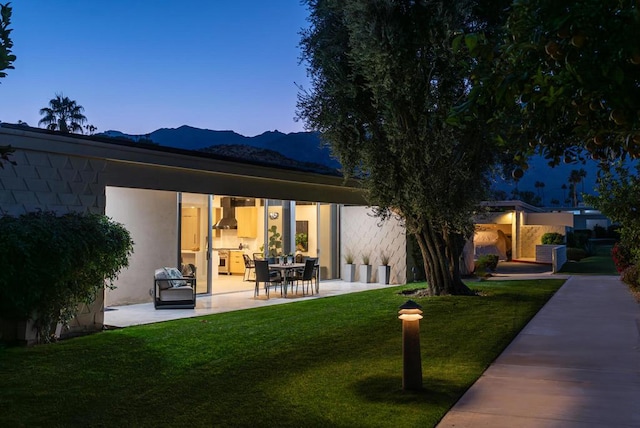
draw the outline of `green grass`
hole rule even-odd
[[[572,261],[568,261],[559,272],[565,274],[591,274],[614,275],[618,274],[611,255],[612,245],[602,245],[594,247],[594,255],[584,258],[578,262]]]
[[[0,426],[93,427],[155,427],[162,426],[341,427],[434,426],[446,412],[560,286],[563,280],[541,280],[533,281],[494,281],[471,286],[484,294],[480,297],[415,298],[424,308],[421,332],[424,391],[402,392],[401,321],[397,319],[398,307],[408,299],[398,292],[410,288],[406,286],[121,329],[30,348],[0,348]]]

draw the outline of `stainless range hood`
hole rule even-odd
[[[235,208],[230,197],[222,197],[221,200],[222,213],[222,217],[214,226],[213,224],[213,229],[237,229],[237,221],[235,218]]]

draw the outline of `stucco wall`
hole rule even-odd
[[[134,252],[129,261],[129,267],[123,270],[115,282],[117,288],[113,290],[107,290],[105,294],[105,306],[112,306],[147,302],[151,302],[152,298],[149,292],[152,288],[155,269],[166,266],[176,267],[177,261],[177,247],[178,243],[177,228],[177,196],[175,192],[106,187],[106,214],[114,220],[123,224],[130,233],[134,242]]]
[[[391,273],[390,284],[406,284],[407,272],[407,249],[405,230],[397,220],[393,218],[381,223],[380,219],[373,216],[370,208],[359,206],[343,206],[341,214],[341,252],[342,256],[341,265],[345,263],[344,257],[349,251],[354,255],[356,264],[362,264],[362,254],[368,253],[370,257],[370,264],[374,266],[373,271],[373,281],[378,282],[378,275],[376,266],[380,264],[380,256],[383,250],[390,259]],[[356,281],[360,280],[357,268],[356,273]]]

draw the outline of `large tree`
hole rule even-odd
[[[502,128],[501,135],[525,155],[536,152],[546,155],[551,165],[583,159],[585,150],[592,159],[605,163],[628,156],[640,158],[640,3],[635,0],[524,0],[514,1],[509,11],[505,37],[499,45],[479,44],[474,51],[486,66],[481,69],[482,93],[475,100],[482,109],[489,105],[496,113],[497,122]],[[495,109],[496,101],[503,108]]]
[[[83,125],[87,120],[83,113],[84,109],[82,106],[77,104],[75,100],[72,100],[62,94],[56,94],[55,98],[51,99],[48,107],[40,109],[40,113],[43,117],[39,120],[39,125],[45,125],[48,130],[56,130],[64,133],[75,132],[83,133]]]
[[[9,27],[12,13],[12,9],[10,3],[0,4],[0,78],[6,77],[6,69],[14,69],[13,64],[17,57],[12,52],[13,43],[10,37],[11,30]],[[0,146],[0,167],[4,167],[4,162],[12,162],[9,158],[9,156],[14,150],[9,146]]]
[[[390,0],[306,0],[310,10],[310,28],[302,33],[301,47],[312,82],[312,89],[299,93],[298,116],[305,120],[308,128],[319,132],[341,161],[345,175],[360,177],[368,201],[382,218],[395,215],[402,219],[408,231],[416,237],[423,259],[429,295],[470,293],[460,277],[459,260],[465,241],[473,232],[472,217],[489,186],[489,169],[495,162],[494,140],[482,132],[482,121],[478,116],[462,121],[448,121],[450,110],[467,97],[470,89],[470,62],[465,54],[451,45],[458,31],[488,31],[498,21],[501,2],[488,0],[486,8],[479,7],[478,2],[465,0],[438,1]]]
[[[618,229],[623,245],[631,250],[635,263],[640,262],[640,213],[638,207],[640,207],[640,166],[628,167],[618,165],[614,168],[601,171],[596,188],[598,195],[585,195],[585,201],[600,210],[613,221],[618,223],[622,226]]]

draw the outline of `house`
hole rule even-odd
[[[103,328],[104,309],[113,306],[150,302],[154,270],[164,266],[193,266],[197,279],[197,293],[211,295],[252,288],[251,282],[245,281],[243,255],[268,252],[298,253],[319,258],[321,280],[340,279],[345,254],[352,253],[359,264],[363,255],[368,255],[372,265],[378,264],[383,251],[390,259],[392,284],[406,284],[412,263],[404,227],[394,217],[382,223],[372,215],[357,184],[338,175],[321,174],[304,168],[287,167],[198,152],[91,136],[62,134],[35,128],[3,124],[0,128],[0,146],[11,145],[15,150],[12,159],[17,165],[6,164],[0,170],[0,206],[4,214],[16,215],[37,210],[46,210],[61,213],[77,211],[105,214],[126,227],[132,235],[134,248],[129,267],[121,272],[113,290],[108,290],[90,307],[83,308],[70,327],[74,330],[98,330]],[[586,226],[603,225],[605,220],[591,212],[548,212],[518,201],[490,202],[487,211],[476,218],[479,234],[484,234],[473,250],[475,254],[499,250],[503,257],[518,260],[536,260],[536,246],[545,232],[567,233],[578,222]],[[377,281],[375,269],[370,280]]]
[[[150,302],[155,268],[166,266],[193,266],[197,279],[197,293],[214,294],[254,287],[244,280],[243,254],[251,255],[274,248],[277,252],[302,254],[319,258],[321,279],[340,279],[343,255],[348,250],[357,256],[368,253],[373,264],[377,263],[381,247],[390,258],[393,283],[405,283],[407,275],[407,242],[403,227],[393,219],[379,226],[379,219],[372,216],[356,183],[337,175],[323,175],[303,168],[285,167],[198,152],[90,136],[63,134],[30,127],[1,124],[0,129],[0,146],[10,145],[16,150],[11,158],[17,165],[6,164],[0,170],[0,205],[4,214],[15,215],[38,210],[62,213],[76,211],[105,214],[126,227],[132,235],[134,250],[129,267],[121,272],[113,290],[108,290],[90,307],[83,308],[70,327],[73,331],[103,329],[104,310],[110,306]]]
[[[493,201],[483,203],[485,211],[477,215],[474,221],[476,225],[476,232],[474,238],[474,254],[478,256],[484,254],[497,254],[503,260],[510,260],[548,263],[552,262],[551,248],[542,248],[542,236],[546,233],[558,233],[564,236],[569,232],[576,230],[592,229],[596,226],[607,228],[611,223],[609,219],[597,210],[584,208],[570,209],[563,210],[555,208],[551,210],[533,206],[517,200],[509,201]]]

